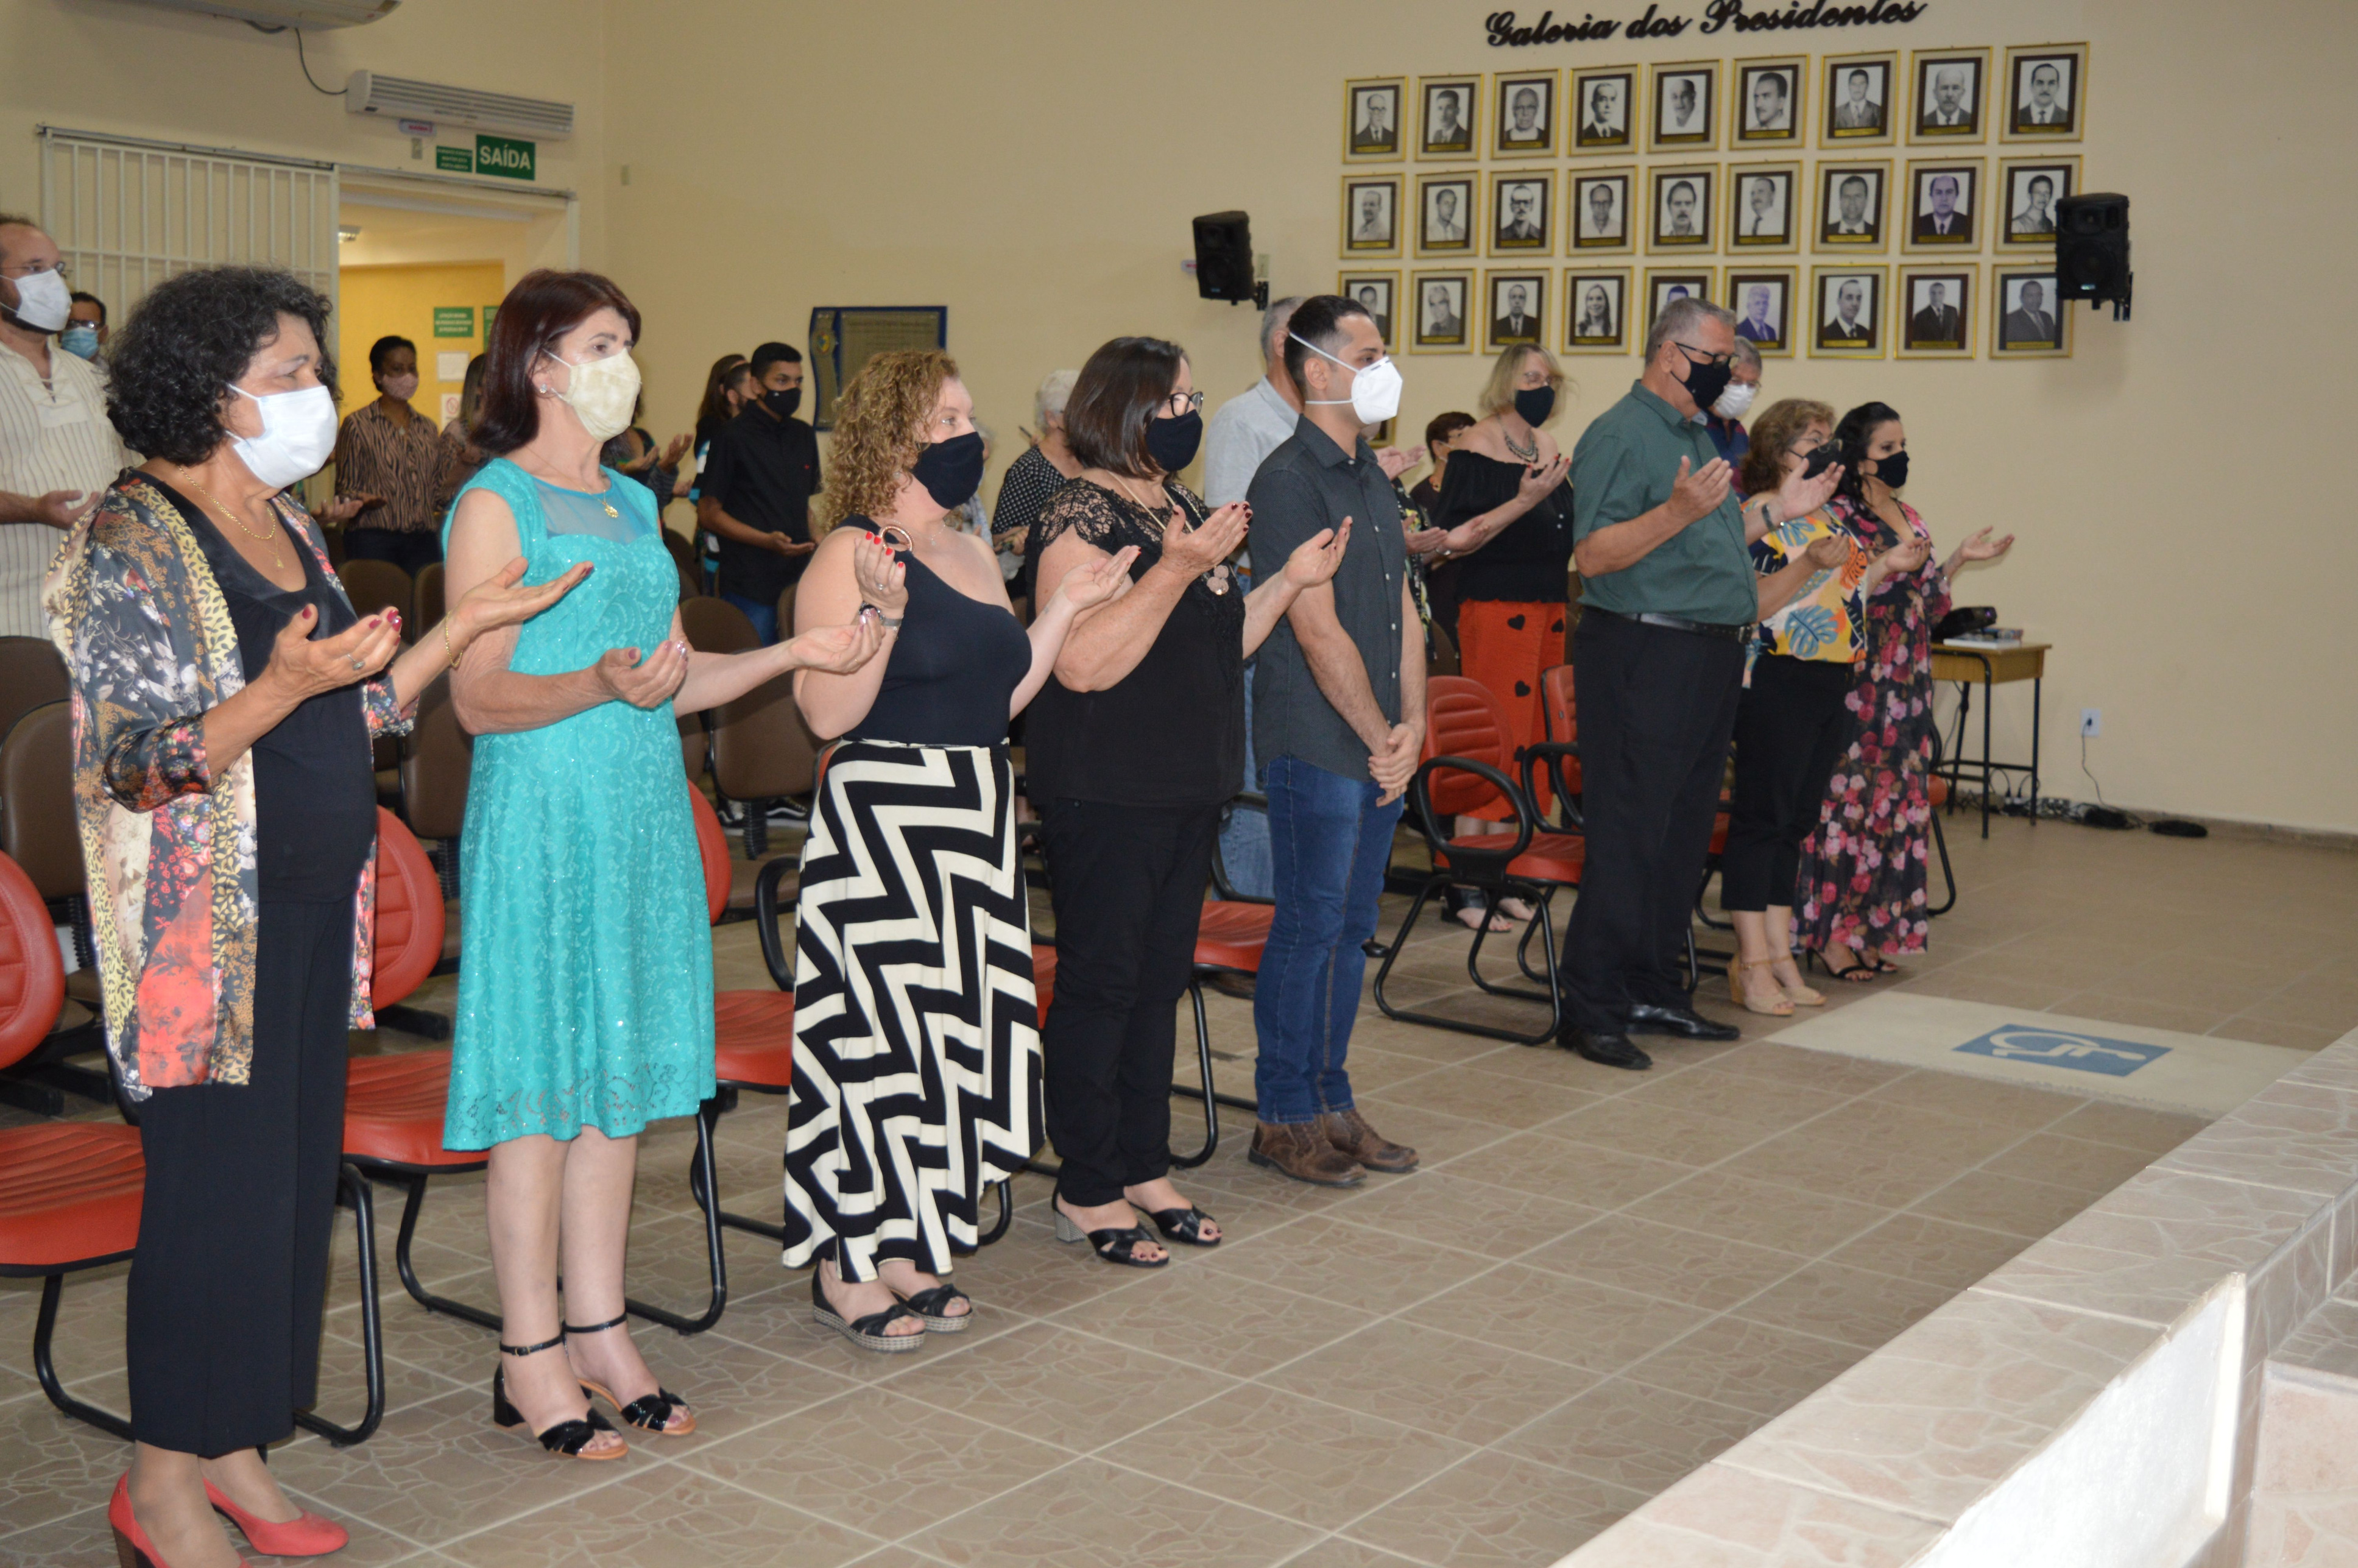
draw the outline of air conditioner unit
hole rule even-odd
[[[151,4],[169,8],[232,18],[270,27],[320,28],[363,25],[379,19],[395,10],[402,0],[146,0]]]
[[[393,120],[418,120],[546,140],[569,138],[574,127],[575,105],[359,70],[350,75],[345,92],[346,112]]]

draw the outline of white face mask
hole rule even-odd
[[[1758,384],[1731,383],[1717,401],[1713,405],[1711,412],[1723,418],[1732,420],[1741,418],[1754,404],[1758,392]]]
[[[263,433],[256,438],[233,437],[233,448],[257,481],[276,490],[287,487],[318,471],[333,453],[339,428],[334,397],[323,384],[291,391],[257,396],[234,386],[230,389],[254,402],[263,422]]]
[[[603,359],[576,363],[550,355],[569,369],[568,387],[555,395],[573,408],[586,431],[600,443],[626,430],[642,387],[642,373],[626,350]]]
[[[14,280],[19,301],[13,313],[24,326],[44,332],[57,331],[67,326],[71,308],[70,293],[62,278],[55,270],[34,274]]]
[[[1355,368],[1289,331],[1289,338],[1346,370],[1356,370],[1351,396],[1347,399],[1304,400],[1304,406],[1349,405],[1362,425],[1378,426],[1395,416],[1398,411],[1403,383],[1398,367],[1389,356],[1368,367]]]

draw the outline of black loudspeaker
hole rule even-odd
[[[2057,203],[2056,218],[2056,274],[2060,302],[2115,303],[2116,319],[2127,318],[2132,287],[2128,197],[2115,193],[2093,193],[2066,197]]]
[[[1200,297],[1240,304],[1249,301],[1266,305],[1265,287],[1257,288],[1248,213],[1238,210],[1199,216],[1193,220],[1196,278]]]

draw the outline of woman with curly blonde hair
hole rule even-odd
[[[983,449],[955,362],[937,351],[880,353],[848,384],[838,406],[828,481],[831,524],[796,593],[797,626],[819,626],[874,611],[886,629],[885,655],[848,676],[797,672],[795,699],[814,732],[833,739],[803,853],[798,914],[794,1076],[784,1160],[786,1267],[811,1265],[814,1315],[867,1350],[914,1351],[925,1333],[958,1333],[969,1325],[972,1303],[945,1280],[953,1246],[972,1247],[982,1188],[1017,1170],[1039,1145],[1041,1069],[1025,886],[1016,852],[1006,727],[1043,687],[1077,616],[1129,589],[1132,547],[1068,574],[1026,631],[1014,617],[989,540],[946,526],[945,518],[977,492]],[[891,546],[890,565],[860,571],[860,543],[881,538]]]

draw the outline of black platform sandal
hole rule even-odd
[[[903,1304],[924,1324],[928,1332],[946,1334],[963,1333],[969,1326],[973,1314],[972,1300],[945,1281],[929,1289],[900,1298]],[[952,1315],[947,1309],[958,1301],[967,1303],[967,1311]]]
[[[819,1270],[815,1266],[811,1278],[815,1320],[831,1328],[860,1347],[877,1353],[905,1353],[920,1348],[925,1336],[925,1333],[894,1335],[885,1332],[903,1318],[924,1322],[918,1315],[898,1301],[884,1310],[853,1320],[848,1320],[827,1301]]]
[[[616,1430],[592,1406],[585,1418],[571,1418],[531,1434],[547,1452],[589,1463],[623,1458],[629,1452],[626,1443],[600,1452],[584,1452],[599,1433]],[[492,1391],[492,1421],[504,1431],[525,1425],[525,1417],[508,1399],[504,1391],[504,1366],[496,1368]],[[502,1343],[497,1347],[503,1356],[525,1357],[562,1346],[564,1335],[531,1346],[517,1347]]]
[[[1137,1256],[1138,1246],[1152,1243],[1142,1227],[1134,1225],[1129,1227],[1112,1227],[1083,1232],[1078,1224],[1058,1207],[1055,1212],[1055,1236],[1060,1242],[1087,1241],[1098,1257],[1109,1263],[1142,1269],[1161,1269],[1171,1260],[1167,1250],[1163,1258],[1149,1260]]]
[[[1215,1237],[1207,1239],[1202,1234],[1202,1227],[1206,1222],[1216,1223],[1215,1218],[1196,1206],[1153,1211],[1150,1217],[1164,1238],[1195,1247],[1207,1248],[1218,1246],[1224,1238]]]
[[[578,1379],[585,1393],[610,1404],[622,1422],[664,1436],[683,1437],[696,1431],[696,1420],[686,1400],[664,1388],[624,1405],[606,1385],[592,1379]],[[563,1336],[584,1336],[606,1331],[625,1324],[627,1313],[604,1323],[586,1327],[562,1324]],[[684,1425],[668,1425],[674,1410],[686,1413],[688,1418]]]

